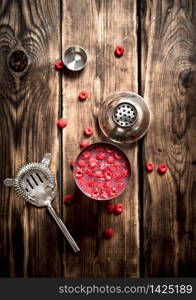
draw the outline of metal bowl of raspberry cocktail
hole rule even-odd
[[[75,181],[79,189],[87,196],[93,199],[98,200],[109,200],[115,198],[121,194],[126,188],[131,174],[131,170],[129,161],[125,153],[117,146],[110,143],[101,142],[99,143],[95,143],[83,149],[78,156],[74,164],[73,173]]]

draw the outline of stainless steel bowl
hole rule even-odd
[[[79,71],[85,68],[87,61],[87,54],[85,50],[82,47],[78,46],[72,46],[65,50],[63,58],[64,66],[65,64],[66,68],[72,71]]]
[[[139,95],[135,93],[128,91],[123,91],[110,96],[106,99],[101,107],[98,117],[99,125],[103,133],[107,138],[116,143],[130,143],[135,142],[145,135],[148,129],[150,121],[150,113],[147,105],[143,98]]]

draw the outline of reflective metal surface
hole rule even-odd
[[[86,65],[87,61],[87,56],[86,52],[82,47],[76,46],[72,46],[67,49],[66,50],[64,53],[63,61],[66,68],[72,71],[79,71],[83,69]]]

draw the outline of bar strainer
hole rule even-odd
[[[139,95],[135,93],[128,91],[123,91],[110,96],[106,99],[101,107],[98,117],[99,125],[103,133],[106,137],[114,142],[119,143],[130,143],[134,142],[138,140],[145,135],[149,126],[150,120],[150,113],[147,105],[143,98]]]
[[[8,187],[13,186],[15,189],[19,197],[23,198],[27,202],[28,202],[37,207],[46,207],[58,225],[67,240],[75,252],[81,251],[67,229],[65,225],[52,206],[51,203],[54,199],[56,195],[56,187],[54,178],[49,168],[51,160],[51,153],[45,153],[44,157],[40,163],[36,162],[27,163],[20,167],[15,178],[8,178],[4,180],[4,185]]]

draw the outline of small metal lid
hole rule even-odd
[[[85,68],[87,61],[87,54],[84,48],[83,48],[79,46],[71,46],[65,50],[63,58],[64,66],[65,64],[66,68],[72,71],[79,71]]]

